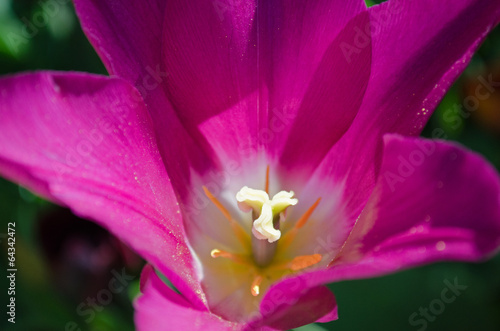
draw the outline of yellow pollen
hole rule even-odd
[[[251,288],[251,294],[254,296],[258,296],[260,293],[260,285],[263,279],[264,278],[260,275],[256,276],[258,277],[255,277],[252,283]]]
[[[213,249],[211,252],[211,256],[212,258],[223,257],[228,257],[228,253],[229,255],[230,253],[223,251],[222,251],[218,249]]]

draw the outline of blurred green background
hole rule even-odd
[[[75,226],[66,226],[72,218],[68,213],[38,198],[13,183],[0,179],[0,275],[1,307],[0,330],[77,330],[76,325],[82,330],[133,330],[133,311],[131,302],[138,292],[138,277],[142,262],[115,239],[92,223],[84,221],[74,221]],[[500,331],[500,254],[490,260],[481,264],[441,263],[375,279],[342,282],[330,285],[338,299],[340,319],[333,323],[307,326],[300,330],[420,330],[423,324],[411,325],[408,318],[422,307],[426,308],[439,297],[445,286],[444,281],[458,279],[458,284],[468,286],[455,301],[445,305],[443,312],[426,325],[426,330],[473,330]],[[72,6],[68,1],[60,0],[57,14],[43,18],[43,2],[32,0],[0,0],[0,75],[42,69],[83,71],[106,74],[104,67],[81,31]],[[500,81],[500,29],[496,28],[481,47],[466,71],[449,92],[431,119],[423,134],[428,137],[434,128],[444,129],[447,139],[456,141],[482,154],[500,170],[500,92],[496,91],[491,97],[480,103],[479,109],[466,118],[453,114],[455,105],[461,105],[466,97],[473,94],[479,76],[493,75],[495,81]],[[16,222],[16,262],[18,268],[16,290],[16,324],[8,323],[5,309],[8,298],[5,294],[8,284],[5,276],[7,261],[7,222]],[[78,313],[78,306],[88,298],[95,297],[113,277],[111,270],[122,271],[134,277],[125,291],[113,295],[110,303],[85,314]],[[28,22],[32,24],[29,28],[32,37],[23,39],[21,30]]]

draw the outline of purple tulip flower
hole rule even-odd
[[[149,262],[141,277],[142,294],[135,302],[138,330],[283,330],[314,322],[326,322],[338,318],[335,297],[323,284],[349,279],[373,277],[432,262],[445,260],[476,261],[493,255],[500,245],[500,180],[497,172],[481,157],[449,142],[416,138],[443,95],[464,68],[488,32],[500,21],[499,0],[392,0],[367,9],[363,0],[255,1],[231,0],[142,0],[74,0],[83,29],[109,71],[110,77],[79,73],[36,72],[0,79],[0,174],[58,204],[70,207],[77,215],[94,220],[124,241]],[[477,90],[478,97],[485,97],[500,85],[489,76]],[[164,274],[178,290],[171,289],[158,276]],[[432,136],[442,138],[439,128]]]

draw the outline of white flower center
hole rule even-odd
[[[213,267],[207,269],[215,272],[211,276],[218,280],[223,274],[231,277],[243,271],[242,281],[248,281],[251,297],[261,297],[261,293],[269,288],[273,282],[289,273],[294,273],[318,264],[322,261],[322,255],[317,253],[313,254],[301,254],[288,250],[291,244],[298,234],[300,229],[304,226],[322,199],[318,198],[314,204],[298,218],[294,217],[290,225],[282,233],[280,229],[281,225],[286,219],[287,207],[298,205],[298,199],[294,198],[294,191],[281,191],[269,199],[269,166],[266,172],[265,190],[252,189],[246,186],[240,189],[235,196],[239,207],[244,212],[252,212],[252,234],[248,233],[248,228],[239,223],[216,197],[203,185],[204,192],[207,197],[227,220],[239,242],[241,247],[227,250],[212,246],[209,256],[214,259],[221,258],[228,261],[225,265],[229,271],[222,273],[211,268],[222,264],[212,264],[211,260],[207,263]],[[207,256],[206,246],[203,245],[201,257]],[[258,301],[250,301],[254,304],[258,304]],[[241,269],[242,265],[246,269]]]

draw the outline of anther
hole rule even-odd
[[[260,286],[262,282],[263,278],[261,275],[259,275],[255,277],[251,285],[251,294],[254,296],[258,296],[260,293]]]
[[[322,255],[318,254],[314,254],[310,255],[306,255],[298,256],[289,261],[272,267],[273,269],[280,270],[288,269],[292,271],[298,271],[309,267],[314,265],[318,263],[322,260]]]
[[[312,254],[314,255],[310,255],[298,256],[293,259],[290,264],[290,269],[293,271],[298,271],[307,268],[316,264],[320,262],[322,258],[323,257],[319,254]]]
[[[213,249],[210,254],[212,258],[224,258],[229,259],[237,263],[242,264],[249,265],[249,261],[245,258],[243,256],[231,253],[218,249]]]

